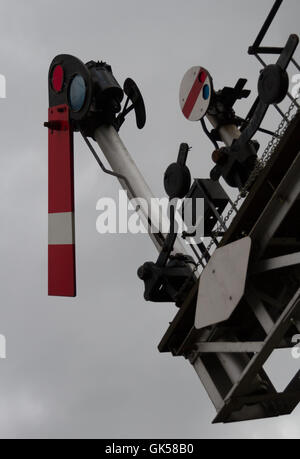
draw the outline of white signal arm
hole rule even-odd
[[[124,190],[126,190],[130,199],[137,199],[140,205],[140,215],[144,224],[149,228],[149,235],[159,252],[164,244],[166,234],[161,234],[161,228],[169,228],[169,220],[167,215],[163,215],[163,209],[159,204],[157,199],[155,199],[149,187],[140,171],[131,156],[121,139],[115,128],[111,126],[102,125],[94,132],[94,137],[112,169],[114,173],[121,175],[126,178],[126,181],[119,178],[119,181]],[[178,253],[187,254],[186,249],[177,238],[174,248],[174,253]],[[155,228],[155,232],[151,231],[151,228]]]

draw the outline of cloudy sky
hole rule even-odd
[[[47,132],[42,123],[47,119],[47,75],[50,62],[59,53],[70,53],[84,60],[105,60],[110,63],[120,84],[130,75],[138,82],[146,101],[148,121],[144,131],[137,131],[132,117],[122,129],[121,136],[157,196],[163,196],[162,176],[166,166],[176,158],[180,142],[189,142],[193,147],[189,163],[195,177],[209,177],[211,146],[203,136],[198,124],[188,123],[179,111],[178,94],[182,76],[192,65],[203,65],[212,73],[216,88],[235,84],[239,77],[247,77],[254,96],[259,67],[246,53],[273,2],[269,0],[187,0],[132,0],[108,2],[101,0],[2,0],[0,8],[0,72],[7,77],[7,100],[0,100],[1,121],[0,126],[0,210],[1,214],[0,263],[1,282],[0,299],[0,332],[7,337],[7,361],[0,361],[0,437],[32,437],[163,438],[300,437],[300,410],[288,418],[231,425],[210,425],[216,413],[193,369],[184,360],[158,354],[157,346],[176,312],[174,306],[146,304],[143,299],[143,286],[136,276],[137,268],[146,261],[155,260],[156,252],[147,236],[100,236],[96,231],[96,203],[100,197],[118,197],[119,184],[101,173],[80,138],[76,138],[75,149],[78,297],[74,299],[47,298]],[[268,44],[281,45],[290,32],[298,33],[300,5],[298,0],[287,0],[269,34]],[[277,355],[268,366],[281,389],[300,365],[288,355]],[[241,113],[246,113],[250,102],[239,104]]]

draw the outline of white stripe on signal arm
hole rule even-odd
[[[49,241],[49,245],[70,245],[75,244],[75,240],[74,236],[75,232],[75,221],[73,212],[66,213],[55,213],[49,214],[49,229],[48,233]]]

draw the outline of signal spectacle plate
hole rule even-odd
[[[211,99],[213,92],[213,84],[212,79],[208,71],[202,67],[196,66],[187,71],[182,81],[180,89],[180,106],[184,116],[190,121],[200,121],[206,114],[210,105]]]
[[[85,64],[74,56],[68,55],[57,55],[50,65],[48,81],[49,93],[49,107],[55,107],[61,105],[68,105],[70,109],[70,118],[72,121],[79,122],[85,118],[90,109],[93,93],[93,86],[89,70]]]

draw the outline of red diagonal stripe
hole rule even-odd
[[[201,69],[198,74],[196,78],[192,88],[189,94],[183,109],[183,112],[186,118],[189,118],[192,112],[198,98],[206,80],[207,76],[206,72],[205,72]],[[201,73],[203,75],[201,79],[200,78]]]

